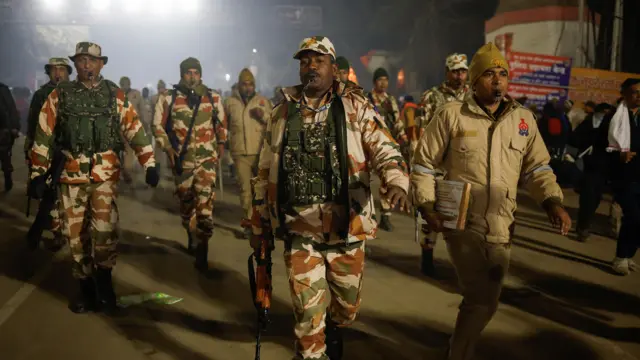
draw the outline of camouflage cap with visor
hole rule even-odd
[[[80,55],[88,55],[103,60],[104,64],[106,65],[108,61],[108,56],[102,56],[101,47],[97,44],[90,42],[79,42],[76,46],[76,51],[75,55],[68,57],[73,61],[75,61],[75,58]]]
[[[335,48],[331,41],[327,37],[321,36],[313,36],[302,40],[297,51],[294,54],[293,59],[299,59],[301,53],[305,51],[313,51],[322,54],[331,56],[334,61],[337,57]]]
[[[62,66],[66,67],[69,74],[72,74],[73,70],[73,69],[70,65],[69,60],[65,58],[53,57],[55,58],[50,58],[48,63],[44,65],[45,72],[48,74],[51,68],[54,67],[58,66]]]
[[[449,71],[455,71],[453,70],[463,69],[468,70],[467,60],[467,56],[464,54],[461,54],[456,53],[449,55],[446,59],[446,66]]]

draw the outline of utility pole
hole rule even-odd
[[[578,46],[576,50],[575,62],[575,66],[582,67],[586,66],[584,60],[587,55],[585,52],[586,47],[585,44],[585,23],[584,19],[585,7],[585,0],[579,0],[579,39]]]
[[[623,20],[623,0],[616,0],[613,21],[612,43],[611,54],[611,62],[610,67],[611,71],[616,71],[620,69],[619,63],[621,58],[622,50]]]

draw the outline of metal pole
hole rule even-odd
[[[622,22],[622,0],[616,0],[614,14],[613,24],[612,43],[611,54],[610,71],[616,71],[618,68],[619,55],[622,31],[621,20]]]
[[[575,66],[584,67],[585,63],[584,59],[585,57],[584,51],[585,47],[584,35],[585,23],[584,19],[585,5],[585,0],[579,0],[579,39],[578,46],[576,50],[576,59],[575,57],[576,62]]]

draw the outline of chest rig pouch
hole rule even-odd
[[[58,116],[56,128],[56,141],[61,148],[70,152],[74,157],[83,154],[90,157],[94,154],[112,150],[118,153],[124,149],[119,127],[120,122],[117,110],[117,104],[113,89],[117,86],[109,84],[108,80],[103,80],[102,84],[92,89],[84,88],[80,83],[65,83],[60,85],[60,100],[58,108]],[[125,108],[128,102],[125,98]]]
[[[332,202],[340,204],[348,204],[348,181],[346,135],[346,127],[343,104],[340,98],[334,98],[328,110],[326,122],[304,123],[298,103],[288,102],[287,122],[284,135],[280,162],[278,198],[281,208],[287,208]]]

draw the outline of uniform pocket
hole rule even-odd
[[[471,163],[473,161],[474,155],[477,151],[477,141],[475,141],[475,138],[467,137],[457,137],[452,140],[450,148],[451,150],[450,154],[453,168],[464,169],[464,173],[468,171]]]

